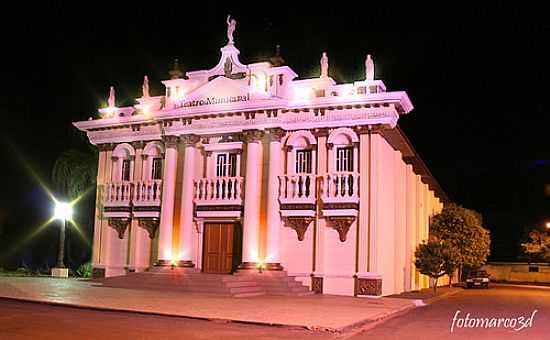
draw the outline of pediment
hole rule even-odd
[[[270,95],[262,91],[259,91],[249,86],[247,79],[230,79],[224,76],[218,76],[200,87],[189,93],[175,106],[180,107],[190,107],[208,105],[213,105],[224,104],[256,100],[262,100],[269,99]]]

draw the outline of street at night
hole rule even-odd
[[[402,316],[396,317],[364,332],[359,329],[337,334],[294,328],[274,327],[170,317],[152,316],[133,313],[109,312],[13,301],[14,300],[0,300],[0,339],[210,339],[355,339],[445,339],[512,339],[527,338],[531,340],[545,339],[550,330],[550,289],[543,287],[529,287],[494,285],[489,289],[480,289],[466,290],[425,307],[419,307]],[[532,327],[517,331],[502,327],[495,329],[476,328],[472,329],[456,328],[450,333],[452,319],[458,309],[465,314],[470,313],[471,317],[497,318],[502,317],[515,318],[521,316],[530,316],[535,309],[538,310],[532,322]]]

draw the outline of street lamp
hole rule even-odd
[[[56,202],[54,213],[54,219],[57,219],[61,221],[61,227],[60,229],[59,244],[57,262],[56,267],[52,268],[52,276],[57,277],[68,277],[68,270],[64,264],[64,250],[65,236],[66,222],[71,219],[72,215],[72,208],[71,204],[63,202]]]
[[[547,228],[545,229],[550,229],[550,222],[546,222],[545,227]]]

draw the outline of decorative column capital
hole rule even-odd
[[[264,135],[264,131],[258,130],[247,130],[243,131],[243,137],[244,141],[248,143],[252,143],[259,142]]]
[[[102,144],[98,144],[97,147],[99,151],[112,151],[114,149],[115,145],[112,143],[106,143]]]
[[[166,148],[176,148],[178,143],[178,136],[168,135],[162,137],[163,140]]]
[[[200,141],[200,137],[196,135],[191,134],[189,135],[184,135],[180,136],[180,141],[183,145],[188,146],[193,146]]]
[[[145,142],[143,141],[135,141],[130,144],[135,148],[133,149],[143,149],[145,145]]]
[[[269,128],[271,129],[266,129],[267,132],[271,142],[276,141],[276,142],[280,142],[282,138],[286,135],[286,131],[280,128]]]
[[[130,155],[128,159],[131,161],[134,161],[135,159],[135,155]]]
[[[119,157],[117,156],[113,156],[112,155],[111,160],[114,162],[118,161]]]
[[[328,222],[329,226],[336,230],[338,232],[340,241],[345,242],[347,238],[347,234],[350,228],[352,223],[355,221],[355,217],[332,217],[328,219]]]

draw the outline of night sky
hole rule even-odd
[[[20,242],[52,213],[49,200],[28,170],[32,169],[49,186],[53,162],[63,150],[83,147],[71,122],[97,115],[97,108],[105,104],[110,84],[116,86],[118,106],[134,104],[133,99],[140,96],[143,76],[148,74],[153,95],[163,94],[160,81],[169,78],[167,73],[174,58],[178,58],[184,71],[212,68],[219,59],[219,50],[226,41],[226,16],[229,12],[237,21],[235,39],[243,63],[265,61],[274,54],[275,45],[280,44],[283,57],[302,79],[319,75],[319,59],[324,50],[329,56],[331,76],[339,83],[362,79],[365,54],[372,53],[376,66],[376,78],[383,80],[389,90],[407,90],[415,108],[410,114],[401,117],[400,125],[451,200],[483,213],[485,225],[492,233],[492,260],[514,260],[519,253],[519,243],[527,230],[550,219],[550,196],[545,193],[545,185],[550,185],[550,117],[548,113],[548,64],[550,56],[545,48],[550,40],[548,21],[541,10],[534,8],[509,9],[499,5],[485,8],[447,7],[425,9],[419,8],[357,7],[351,3],[345,7],[315,3],[303,8],[270,1],[265,9],[257,3],[240,7],[203,1],[204,8],[174,7],[174,3],[138,5],[113,8],[109,5],[93,8],[57,4],[26,14],[4,30],[5,37],[2,69],[3,99],[0,104],[1,126],[1,155],[3,179],[0,200],[0,267],[18,266],[23,262],[37,266],[54,262],[57,246],[57,228],[49,228],[26,242]],[[71,265],[82,263],[89,255],[89,251],[72,233]],[[78,215],[85,221],[91,213],[92,197],[79,208]],[[91,234],[91,224],[84,226]]]

